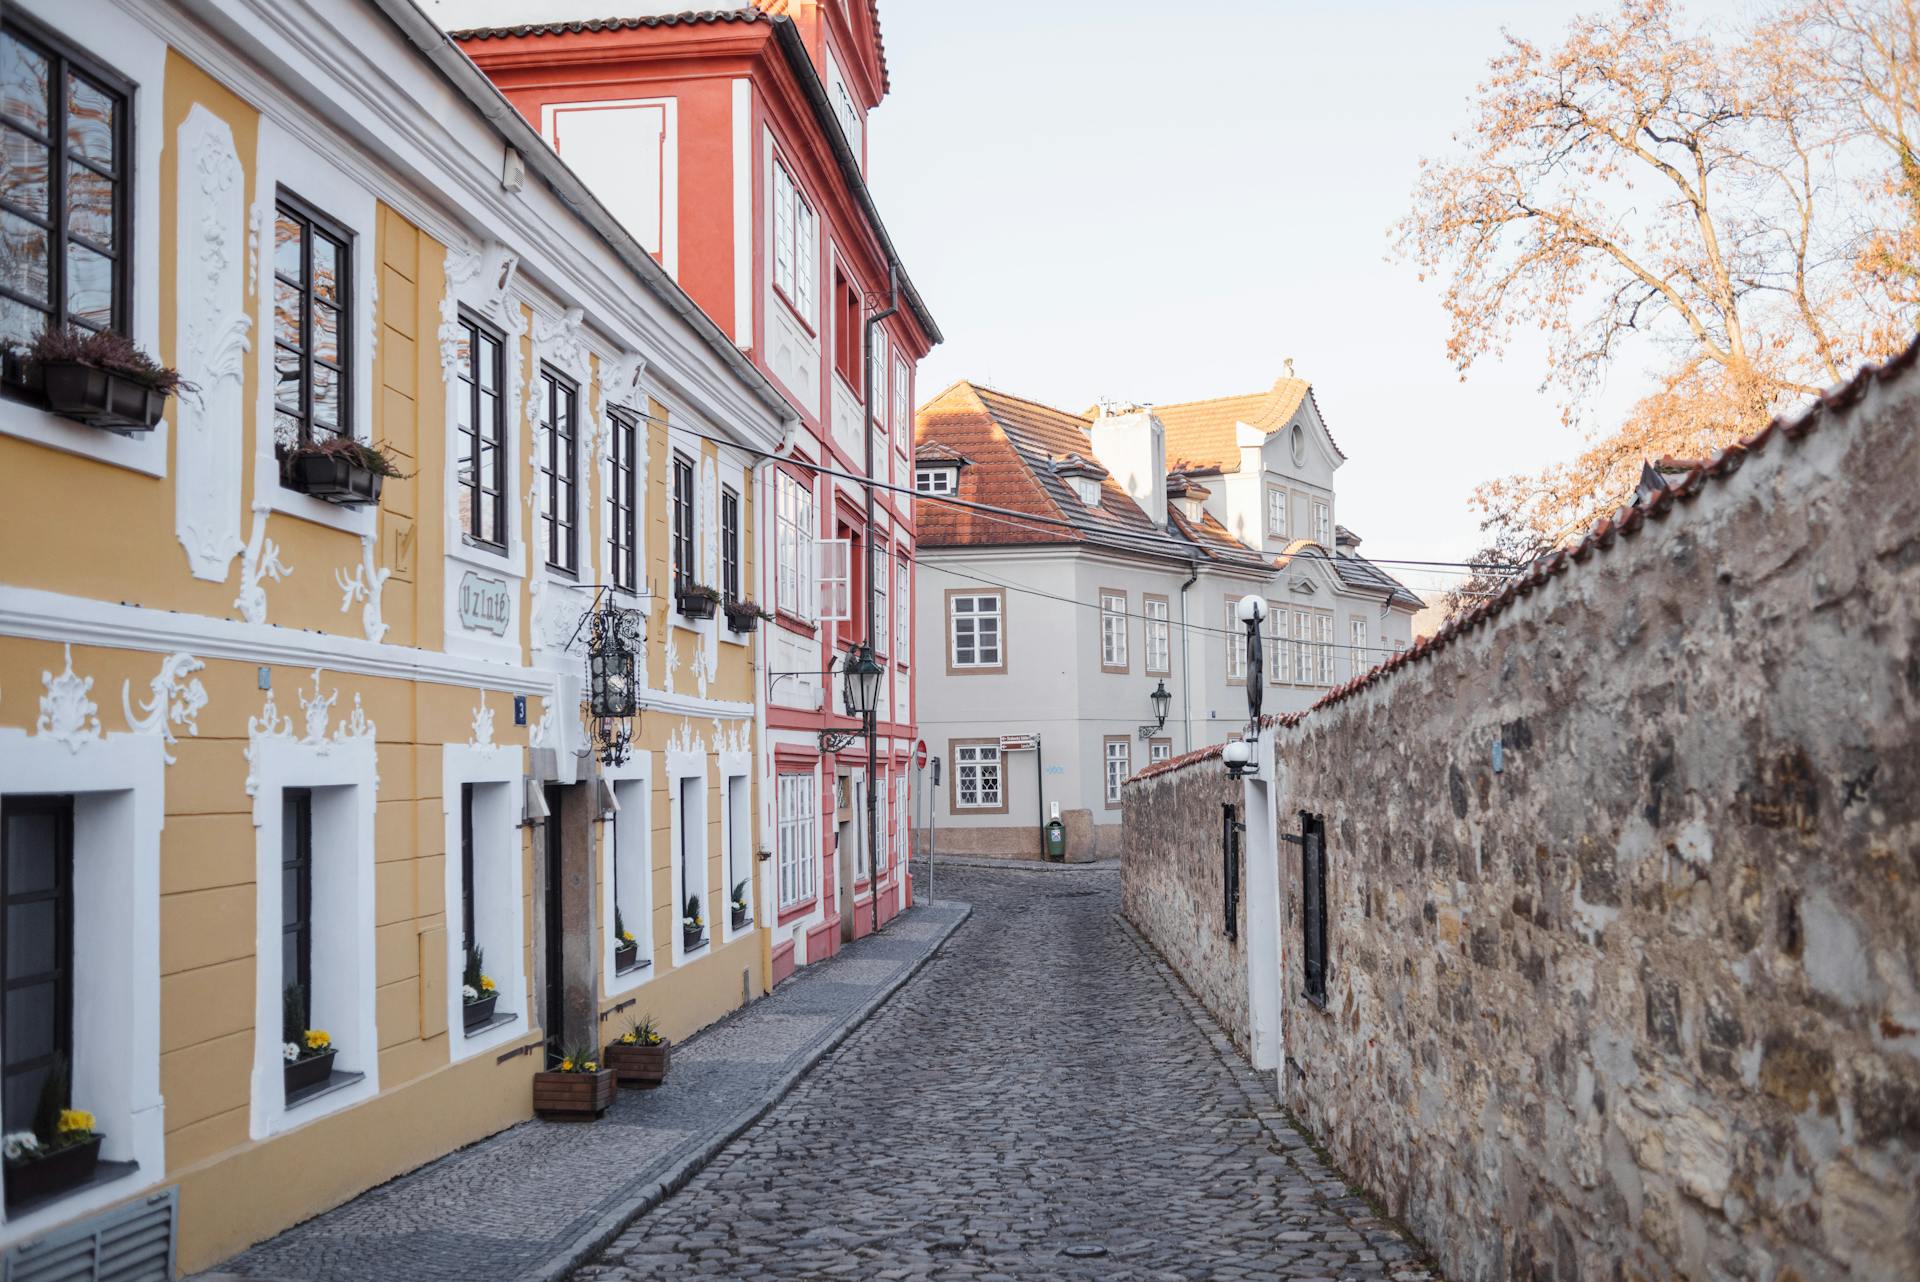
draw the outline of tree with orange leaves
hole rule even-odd
[[[1686,27],[1671,0],[1627,0],[1610,17],[1577,19],[1559,48],[1547,52],[1510,33],[1478,93],[1475,117],[1456,158],[1422,165],[1411,212],[1394,229],[1399,252],[1446,280],[1450,356],[1464,376],[1477,359],[1500,356],[1516,331],[1539,328],[1548,336],[1547,379],[1563,388],[1565,421],[1581,421],[1590,393],[1621,360],[1653,350],[1657,383],[1622,426],[1593,440],[1572,460],[1538,475],[1493,479],[1475,492],[1494,555],[1521,559],[1562,543],[1630,495],[1645,459],[1703,456],[1843,378],[1859,362],[1891,354],[1913,334],[1913,243],[1919,210],[1888,135],[1905,147],[1919,118],[1908,79],[1890,107],[1879,70],[1890,59],[1912,76],[1914,0],[1822,0],[1757,24],[1728,41]],[[1889,34],[1890,19],[1904,12],[1906,35]],[[1869,107],[1883,128],[1867,128]]]

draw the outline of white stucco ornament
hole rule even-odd
[[[258,790],[257,767],[261,745],[268,740],[292,741],[292,718],[280,716],[273,692],[268,690],[261,713],[257,716],[250,716],[248,722],[249,745],[244,753],[250,767],[244,788],[249,796],[255,796]]]
[[[477,748],[494,748],[494,710],[487,705],[483,694],[480,702],[474,711],[469,746]]]
[[[362,562],[350,575],[344,570],[335,570],[336,582],[344,594],[340,612],[346,613],[356,601],[364,601],[362,616],[364,634],[368,640],[378,644],[389,629],[382,619],[381,595],[392,570],[376,566],[374,535],[362,535]]]
[[[169,749],[177,743],[174,726],[184,726],[189,734],[197,735],[197,716],[209,700],[201,680],[190,675],[204,669],[205,664],[189,653],[178,652],[166,656],[159,672],[149,683],[149,697],[142,701],[140,716],[134,713],[130,692],[130,681],[123,681],[123,711],[132,733],[158,735],[163,741],[163,758],[169,766],[176,761]]]
[[[258,787],[257,768],[260,748],[264,742],[275,740],[320,750],[323,754],[338,745],[363,743],[372,748],[376,740],[376,726],[365,714],[360,693],[356,693],[348,716],[336,727],[332,725],[332,712],[338,698],[338,688],[323,694],[321,686],[322,669],[315,668],[312,677],[313,689],[311,695],[303,690],[298,693],[302,714],[302,732],[296,736],[292,717],[280,715],[273,693],[268,691],[261,714],[248,721],[249,745],[245,752],[250,768],[245,787],[249,795],[255,795]],[[377,791],[379,779],[376,765],[372,784]]]
[[[42,679],[46,692],[40,699],[36,733],[64,744],[70,752],[77,753],[84,744],[101,740],[102,732],[95,704],[88,696],[93,684],[93,677],[80,677],[73,671],[70,643],[65,648],[65,667],[59,675],[43,670]]]
[[[292,573],[292,569],[280,561],[278,547],[265,533],[270,507],[264,500],[256,499],[252,506],[253,515],[251,532],[243,555],[240,592],[233,603],[248,623],[259,624],[267,622],[267,601],[265,591],[261,584],[263,579],[278,581]]]
[[[529,730],[529,743],[531,747],[540,748],[556,746],[554,737],[556,729],[555,718],[555,700],[551,698],[542,698],[542,716]]]

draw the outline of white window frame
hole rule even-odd
[[[915,491],[921,494],[934,495],[949,495],[957,492],[957,469],[950,466],[922,466],[915,469]]]
[[[1316,500],[1313,507],[1316,542],[1329,549],[1333,548],[1333,534],[1330,503]]]
[[[602,766],[602,771],[611,786],[618,809],[602,838],[602,881],[607,891],[601,898],[602,965],[604,991],[611,995],[632,991],[652,978],[655,970],[654,905],[653,753],[635,750],[618,766]],[[615,970],[614,954],[615,886],[619,888],[618,904],[622,921],[635,936],[638,964],[624,973]]]
[[[524,813],[524,771],[521,749],[507,745],[443,744],[442,749],[442,803],[447,854],[444,863],[447,952],[448,1062],[458,1062],[525,1035],[530,1026],[531,992],[525,973],[525,915],[521,823]],[[475,786],[476,930],[486,951],[486,974],[496,982],[499,1006],[515,1018],[469,1037],[464,1034],[462,981],[466,951],[461,910],[462,786]]]
[[[705,942],[692,951],[692,958],[708,957],[721,941],[712,894],[710,865],[712,852],[709,845],[709,811],[712,788],[708,754],[668,750],[664,757],[669,815],[669,840],[668,853],[672,903],[670,938],[672,942],[671,957],[676,966],[687,962],[682,919],[688,895],[698,894],[705,923]],[[686,885],[682,873],[682,837],[690,825],[698,834],[697,885]]]
[[[822,622],[850,622],[852,617],[852,567],[851,540],[844,538],[823,539],[815,539],[814,548],[819,604],[814,618]]]
[[[894,563],[895,592],[894,599],[894,649],[893,658],[898,665],[905,667],[911,662],[911,575],[906,558],[896,557]]]
[[[1100,629],[1100,661],[1102,669],[1125,673],[1128,668],[1128,639],[1127,624],[1128,604],[1126,593],[1102,589],[1100,593],[1101,610]]]
[[[1132,775],[1131,760],[1131,742],[1123,738],[1110,738],[1103,742],[1103,771],[1106,806],[1117,807],[1122,801],[1122,784]]]
[[[1314,617],[1314,638],[1317,650],[1317,684],[1330,686],[1334,683],[1335,673],[1333,644],[1334,640],[1334,617],[1328,613],[1316,613]]]
[[[815,899],[818,893],[818,767],[802,772],[776,771],[777,864],[779,908],[783,913]]]
[[[992,670],[1004,667],[1006,661],[1004,596],[998,590],[955,594],[948,598],[948,662],[950,667],[960,671],[983,669]],[[962,614],[958,604],[964,601],[973,603],[963,616],[973,623],[971,634],[973,659],[963,662],[959,656]],[[994,620],[991,661],[985,657],[978,621],[989,616]],[[992,601],[992,611],[980,610],[980,602]]]
[[[1230,598],[1226,603],[1225,647],[1226,679],[1229,683],[1244,684],[1248,678],[1245,634],[1237,614],[1237,600]]]
[[[818,330],[818,218],[783,159],[776,156],[773,161],[773,218],[774,253],[771,271],[776,294],[811,331]]]
[[[1369,656],[1367,620],[1362,616],[1350,617],[1350,638],[1349,665],[1351,674],[1357,676],[1364,672],[1371,664]]]
[[[775,469],[776,517],[776,564],[775,605],[777,610],[808,623],[817,622],[820,595],[815,582],[817,563],[813,546],[817,539],[816,511],[813,488],[784,471]]]
[[[1293,682],[1305,686],[1313,684],[1313,657],[1310,642],[1312,625],[1310,621],[1313,616],[1309,611],[1295,609],[1294,614],[1294,648],[1295,661]]]
[[[956,811],[999,811],[1005,808],[1004,757],[1000,746],[990,743],[957,744],[953,749],[955,777],[952,808]],[[975,798],[971,803],[965,800],[970,771]],[[990,781],[993,796],[990,801],[983,798]]]
[[[1162,598],[1143,596],[1142,605],[1146,674],[1150,676],[1171,676],[1171,625],[1170,602]]]
[[[1266,514],[1267,533],[1269,537],[1283,540],[1288,537],[1288,493],[1283,487],[1269,485],[1266,492],[1267,509]]]

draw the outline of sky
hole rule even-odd
[[[870,184],[907,269],[947,337],[919,370],[922,401],[962,377],[1077,412],[1101,397],[1163,403],[1264,390],[1292,358],[1349,461],[1336,473],[1336,518],[1363,538],[1363,555],[1457,561],[1481,546],[1469,496],[1480,481],[1571,457],[1584,438],[1561,422],[1558,389],[1543,387],[1543,348],[1525,340],[1462,379],[1446,358],[1440,288],[1409,263],[1389,261],[1389,228],[1407,209],[1420,158],[1449,155],[1504,26],[1551,48],[1573,17],[1609,0],[1490,3],[1263,0],[1013,0],[882,0],[881,16],[893,91],[870,120]],[[1616,372],[1594,407],[1596,420],[1619,420],[1645,384],[1643,370]],[[1732,15],[1740,0],[1698,0],[1696,16]],[[1442,588],[1449,578],[1394,569],[1418,590]]]

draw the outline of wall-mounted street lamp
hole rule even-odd
[[[1253,747],[1247,740],[1233,740],[1223,745],[1222,754],[1229,778],[1237,779],[1259,772]]]
[[[859,719],[862,724],[858,730],[823,730],[818,733],[822,752],[838,753],[862,737],[872,735],[885,668],[875,658],[870,645],[856,644],[840,665],[842,694],[846,715]]]
[[[644,649],[646,637],[645,616],[640,611],[619,608],[605,597],[588,616],[588,701],[599,757],[605,765],[619,765],[626,760],[638,710],[636,664]]]
[[[1236,779],[1258,773],[1257,744],[1259,740],[1262,702],[1264,689],[1263,660],[1260,626],[1268,611],[1264,599],[1255,594],[1248,594],[1239,601],[1236,612],[1246,631],[1246,694],[1249,712],[1248,729],[1243,739],[1224,744],[1222,755],[1229,776]]]

